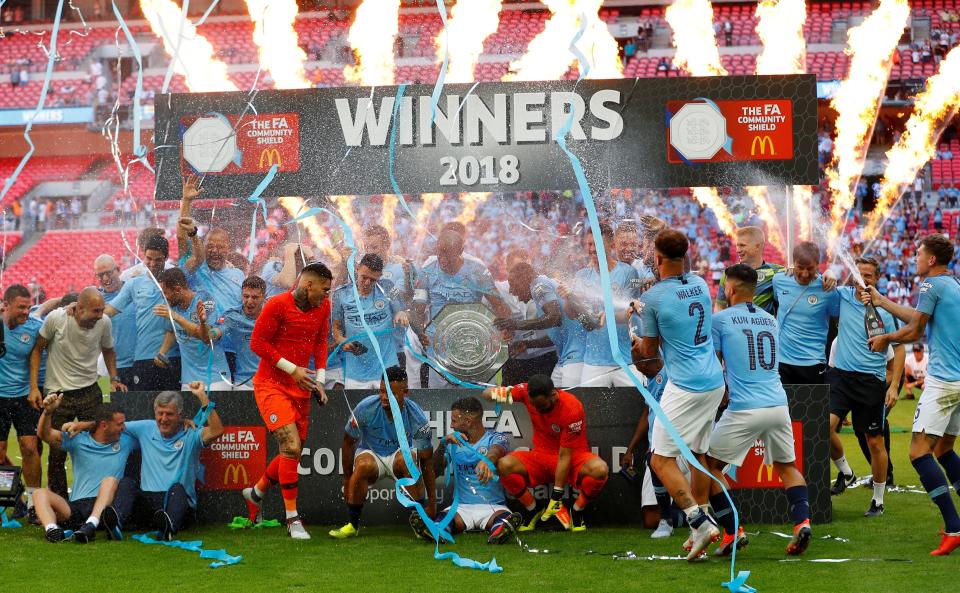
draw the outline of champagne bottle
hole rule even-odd
[[[868,339],[885,334],[886,333],[882,319],[872,302],[867,302],[865,306],[864,321],[866,333]]]

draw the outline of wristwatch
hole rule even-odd
[[[111,376],[110,379],[113,382],[122,382],[120,377],[118,376]]]

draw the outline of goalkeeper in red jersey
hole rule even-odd
[[[323,389],[327,351],[328,330],[331,308],[328,297],[332,279],[331,271],[322,263],[316,262],[304,267],[295,290],[275,296],[268,300],[255,324],[250,343],[251,350],[262,359],[252,381],[256,403],[267,427],[278,440],[280,454],[270,462],[265,473],[254,486],[243,490],[243,496],[248,505],[251,520],[258,520],[263,496],[270,486],[279,483],[285,508],[288,533],[294,539],[310,539],[296,508],[299,461],[303,442],[307,435],[311,394],[316,394],[321,405],[326,403],[327,397]],[[312,357],[316,370],[308,369]]]
[[[533,450],[511,452],[500,459],[496,466],[505,490],[523,505],[521,531],[533,531],[538,519],[545,521],[555,516],[566,530],[583,531],[587,528],[582,514],[589,502],[598,496],[607,480],[609,471],[606,463],[591,451],[587,443],[584,407],[574,395],[555,388],[551,378],[545,375],[533,375],[527,383],[506,387],[492,387],[484,391],[485,398],[502,403],[521,403],[526,406],[534,429]],[[538,509],[530,488],[541,484],[553,484],[551,499],[545,508]],[[580,491],[570,513],[562,503],[566,484]]]

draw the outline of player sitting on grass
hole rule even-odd
[[[515,528],[519,525],[520,515],[507,509],[504,489],[496,477],[496,463],[509,452],[509,435],[485,429],[482,422],[483,410],[481,402],[474,397],[465,397],[454,402],[452,406],[451,427],[456,433],[448,435],[436,452],[444,464],[448,461],[443,450],[446,445],[453,448],[452,461],[456,467],[456,489],[459,499],[456,515],[448,527],[451,534],[484,530],[488,532],[488,543],[500,544],[508,541]],[[424,539],[433,539],[419,513],[413,512],[410,517],[411,526],[416,534]],[[450,511],[449,507],[438,516],[438,522]],[[473,449],[468,448],[464,443],[468,443]],[[485,461],[478,454],[485,456]]]
[[[487,388],[483,393],[484,398],[503,403],[523,403],[527,408],[534,431],[532,450],[512,452],[498,460],[498,471],[505,490],[523,505],[521,531],[533,531],[538,518],[544,522],[555,516],[565,529],[577,532],[586,530],[583,514],[585,507],[600,494],[608,478],[608,466],[600,457],[592,453],[588,445],[586,435],[585,415],[582,403],[572,394],[555,388],[551,378],[545,375],[533,375],[527,383],[506,387]],[[539,510],[529,487],[552,483],[551,499],[546,508]],[[572,508],[572,515],[562,503],[566,484],[579,489],[580,493]]]
[[[95,411],[93,428],[89,433],[73,423],[64,424],[64,432],[51,428],[51,417],[62,401],[64,395],[58,393],[47,396],[43,401],[43,410],[37,430],[38,436],[49,445],[59,448],[70,455],[73,468],[74,481],[69,502],[46,488],[35,491],[35,508],[41,523],[45,528],[45,538],[53,544],[65,539],[64,528],[74,529],[73,540],[79,543],[87,543],[95,539],[95,533],[102,520],[109,539],[122,539],[118,514],[112,506],[130,452],[137,448],[136,440],[125,434],[125,416],[116,404],[100,404]]]
[[[329,531],[330,538],[342,539],[357,536],[363,506],[369,486],[385,478],[393,480],[412,476],[401,453],[386,385],[381,379],[380,394],[371,395],[361,401],[352,412],[346,425],[341,455],[344,478],[343,489],[349,520],[343,527]],[[432,429],[424,412],[414,401],[406,398],[408,388],[406,371],[397,365],[386,369],[387,378],[402,415],[402,423],[412,452],[421,469],[423,479],[407,489],[408,495],[422,504],[430,518],[436,514],[436,495],[433,462]],[[424,505],[424,488],[426,492],[426,502]]]
[[[726,290],[730,307],[714,314],[712,330],[713,345],[724,363],[730,403],[713,429],[707,454],[707,465],[717,480],[724,480],[723,469],[729,464],[740,466],[758,438],[766,445],[766,454],[784,483],[794,525],[794,535],[786,550],[789,555],[800,555],[807,547],[812,535],[809,518],[810,507],[806,482],[796,466],[794,440],[787,399],[778,371],[778,340],[779,328],[775,318],[753,303],[758,273],[748,265],[739,264],[726,268]],[[743,528],[735,529],[733,511],[718,482],[713,482],[711,490],[710,502],[718,521],[725,531],[722,542],[714,554],[724,556],[748,544]]]

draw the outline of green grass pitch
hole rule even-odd
[[[722,591],[720,583],[729,579],[729,560],[712,559],[692,565],[679,561],[615,560],[612,555],[630,550],[638,556],[678,555],[686,531],[679,530],[670,540],[651,541],[648,530],[622,527],[591,528],[585,533],[533,533],[524,539],[531,548],[550,550],[548,554],[528,553],[515,544],[490,548],[481,534],[462,535],[455,546],[444,547],[483,562],[495,557],[505,572],[495,575],[457,568],[445,561],[433,560],[433,546],[415,540],[407,528],[362,528],[359,538],[341,542],[326,538],[327,525],[312,525],[310,542],[292,542],[281,528],[236,532],[221,526],[208,526],[183,534],[184,539],[202,539],[206,548],[222,548],[244,559],[238,565],[211,570],[197,554],[129,541],[108,543],[101,532],[91,545],[48,544],[37,527],[0,530],[0,592],[85,592],[134,591],[138,593],[167,592],[298,591],[363,592],[486,591],[520,592],[647,591],[668,592]],[[787,525],[746,525],[748,532],[760,532],[738,556],[737,569],[752,571],[747,583],[762,593],[807,591],[862,592],[946,591],[955,588],[959,556],[938,558],[927,555],[939,542],[940,516],[926,494],[888,492],[884,517],[870,520],[861,516],[869,503],[869,488],[856,488],[834,499],[834,523],[814,526],[815,538],[802,561],[785,561],[786,540],[769,533],[790,531]],[[897,479],[900,484],[919,484],[907,457],[909,434],[897,431],[892,440]],[[901,401],[890,417],[894,430],[910,427],[915,401]],[[843,435],[848,456],[859,476],[869,472],[851,433]],[[812,559],[851,559],[844,563],[814,563]],[[850,540],[820,539],[826,534]],[[10,454],[18,455],[14,443]]]

